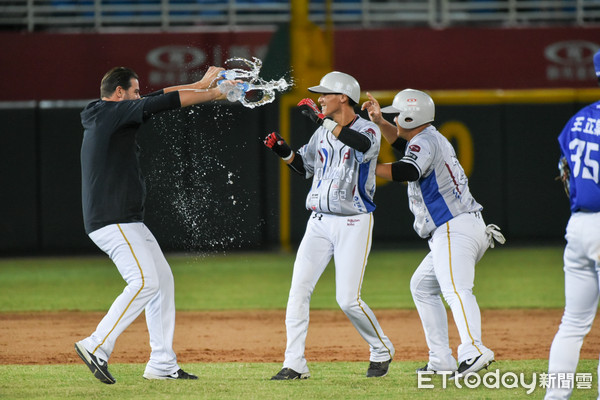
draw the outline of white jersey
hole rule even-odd
[[[340,141],[330,132],[321,126],[316,130],[308,143],[302,147],[298,151],[303,160],[307,179],[313,177],[312,187],[308,194],[306,201],[306,208],[316,212],[339,215],[353,215],[372,212],[375,208],[373,197],[376,189],[375,172],[381,137],[379,128],[372,122],[357,115],[349,128],[359,132],[370,139],[371,147],[365,154],[346,145]]]
[[[469,190],[467,177],[457,158],[454,150],[449,141],[432,126],[429,126],[408,142],[404,156],[401,160],[415,166],[419,172],[419,180],[408,183],[409,208],[415,216],[414,227],[415,231],[423,238],[427,238],[436,227],[463,213],[481,211],[483,207],[475,201]]]

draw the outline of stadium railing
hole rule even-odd
[[[0,30],[17,30],[34,31],[73,28],[96,30],[115,28],[125,29],[145,27],[163,29],[182,27],[256,27],[288,22],[290,18],[290,2],[286,0],[0,0]],[[336,27],[386,27],[404,25],[437,27],[486,24],[513,26],[540,24],[564,24],[580,26],[600,24],[600,0],[365,0],[312,0],[309,7],[310,20],[318,24],[326,23],[326,8],[330,5],[332,21]]]

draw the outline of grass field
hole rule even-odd
[[[118,379],[117,385],[103,385],[96,381],[82,365],[0,365],[0,398],[18,399],[260,399],[472,399],[543,398],[544,390],[538,387],[529,395],[526,388],[458,388],[451,384],[443,388],[440,376],[433,380],[434,389],[419,388],[414,371],[422,362],[393,362],[389,375],[382,379],[364,379],[364,363],[334,362],[330,363],[311,363],[312,378],[306,381],[286,382],[272,382],[267,379],[281,365],[270,363],[238,363],[196,364],[187,366],[201,374],[199,382],[151,382],[140,379],[144,364],[111,364],[111,370]],[[294,255],[281,253],[242,253],[226,255],[169,256],[176,282],[176,303],[179,310],[283,309],[286,304]],[[105,311],[123,288],[122,279],[110,261],[103,257],[84,257],[60,258],[0,258],[0,312],[72,310]],[[481,308],[562,308],[564,304],[562,247],[506,248],[491,249],[477,267],[475,290]],[[363,296],[372,308],[414,308],[408,288],[410,276],[427,251],[422,250],[374,251],[371,255],[363,287]],[[334,269],[329,266],[317,286],[312,303],[313,309],[335,309]],[[533,373],[539,374],[547,368],[547,360],[506,361],[499,360],[490,371],[523,373],[527,383],[531,383]],[[581,360],[579,371],[594,372],[593,388],[575,390],[574,399],[596,398],[596,360]]]
[[[285,253],[236,253],[229,255],[179,256],[168,257],[174,273],[176,288],[176,302],[178,310],[284,309],[291,279],[294,255]],[[91,258],[28,258],[0,259],[0,312],[15,311],[41,311],[62,310],[105,311],[123,288],[123,281],[110,259],[100,256]],[[537,247],[533,248],[498,248],[489,250],[477,267],[475,291],[481,308],[562,308],[564,304],[564,281],[562,267],[562,247]],[[410,277],[426,253],[422,250],[376,251],[371,254],[364,281],[362,294],[371,308],[415,308],[408,289]],[[335,299],[334,268],[330,264],[317,284],[311,304],[312,309],[338,309]]]
[[[441,377],[432,380],[433,389],[419,389],[414,370],[423,364],[418,362],[392,363],[389,375],[381,379],[364,379],[364,363],[311,363],[311,371],[314,376],[303,381],[274,382],[266,378],[279,368],[281,364],[265,363],[226,363],[197,365],[183,364],[184,368],[202,372],[198,381],[180,382],[166,381],[146,381],[140,378],[144,366],[137,364],[111,364],[111,372],[119,379],[115,385],[104,385],[93,379],[85,367],[78,365],[30,366],[0,365],[0,398],[13,399],[45,399],[49,400],[82,399],[216,399],[291,399],[295,400],[322,399],[492,399],[500,400],[513,399],[542,399],[545,391],[537,386],[529,395],[526,387],[503,388],[488,388],[482,385],[476,389],[460,388],[449,382],[444,390]],[[493,370],[510,371],[523,375],[527,385],[531,385],[533,373],[541,373],[546,367],[546,362],[539,360],[526,361],[499,361]],[[574,392],[573,399],[595,399],[598,392],[594,389],[579,389]],[[582,360],[579,367],[583,371],[595,370],[598,361]]]

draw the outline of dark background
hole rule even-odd
[[[219,251],[231,249],[265,249],[279,247],[279,159],[261,144],[265,134],[278,128],[278,103],[252,109],[226,102],[217,104],[201,105],[157,115],[143,127],[138,139],[142,149],[142,162],[148,188],[146,222],[166,251]],[[556,138],[560,129],[575,111],[585,105],[576,102],[551,104],[438,105],[435,123],[437,127],[450,120],[459,121],[467,126],[472,136],[475,157],[470,183],[471,192],[483,206],[485,222],[499,224],[509,242],[515,244],[560,242],[569,216],[568,202],[560,183],[554,180],[559,152]],[[0,109],[3,144],[0,148],[0,177],[2,218],[0,222],[0,251],[2,255],[81,253],[98,251],[84,232],[81,211],[79,151],[83,135],[79,114],[85,103],[48,104],[24,103],[18,108]],[[423,242],[412,229],[413,217],[408,208],[405,184],[389,183],[377,187],[373,246],[404,246]],[[303,205],[311,181],[292,173],[291,182],[291,236],[293,246],[301,239],[309,213]],[[293,108],[291,146],[296,149],[307,142],[314,127]]]

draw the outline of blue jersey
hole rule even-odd
[[[600,186],[599,182],[600,164],[600,101],[582,109],[569,120],[558,138],[562,154],[567,160],[570,170],[570,203],[572,212],[583,211],[600,212]]]

